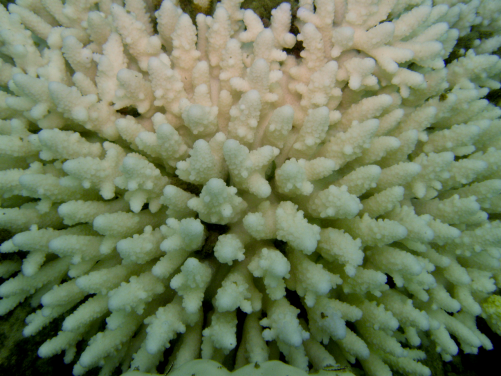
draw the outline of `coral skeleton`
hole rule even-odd
[[[348,375],[355,361],[371,376],[390,376],[394,370],[410,376],[429,376],[431,371],[421,363],[426,345],[448,362],[459,352],[477,353],[479,348],[492,349],[492,343],[476,326],[477,317],[483,317],[495,332],[501,335],[501,110],[488,94],[500,89],[501,1],[478,0],[300,0],[297,8],[283,2],[266,22],[249,9],[241,9],[242,0],[195,1],[193,18],[182,11],[178,0],[18,0],[0,9],[0,228],[10,234],[0,247],[0,315],[5,315],[25,300],[35,308],[26,319],[25,336],[34,335],[56,318],[62,319],[62,329],[37,350],[40,358],[62,353],[76,376],[98,366],[100,376],[123,373],[224,374],[222,368],[293,375],[337,371]],[[473,30],[480,36],[464,48],[455,45]]]

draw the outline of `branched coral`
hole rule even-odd
[[[501,110],[483,97],[500,89],[501,60],[492,53],[501,47],[501,6],[495,1],[302,0],[294,13],[286,2],[272,11],[270,22],[264,22],[251,10],[240,10],[241,0],[222,0],[209,17],[210,2],[196,1],[200,14],[193,20],[181,10],[177,0],[19,0],[5,8],[0,4],[0,227],[13,235],[1,245],[0,314],[5,314],[29,297],[38,310],[26,318],[25,335],[33,335],[60,315],[65,318],[60,332],[41,346],[38,353],[43,358],[65,351],[65,362],[74,362],[74,376],[100,366],[102,375],[111,375],[115,369],[149,372],[200,370],[217,373],[212,359],[231,369],[261,367],[269,373],[286,368],[289,375],[344,369],[358,360],[369,375],[388,376],[394,370],[410,375],[428,376],[431,371],[419,362],[425,354],[416,347],[426,340],[448,361],[459,351],[476,354],[479,347],[492,348],[491,341],[476,328],[475,318],[482,315],[497,333],[501,332],[498,290],[501,284]],[[478,40],[455,48],[458,38],[463,45],[472,28]],[[269,361],[282,359],[297,369]],[[79,342],[88,339],[82,351]]]

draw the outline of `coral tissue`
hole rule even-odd
[[[1,246],[0,315],[9,312],[26,299],[38,309],[26,318],[25,336],[33,335],[57,317],[65,318],[60,331],[37,350],[41,358],[65,351],[65,362],[74,362],[74,376],[100,366],[100,375],[109,375],[116,369],[150,372],[174,370],[197,359],[214,360],[231,370],[279,359],[303,371],[344,369],[357,361],[370,376],[386,376],[395,371],[418,376],[431,374],[421,362],[424,343],[448,361],[460,350],[472,354],[493,344],[476,327],[476,317],[481,316],[501,334],[501,298],[495,293],[501,285],[501,110],[484,97],[500,87],[501,62],[496,54],[501,44],[501,1],[394,0],[300,0],[296,10],[285,2],[272,11],[269,23],[240,6],[241,0],[222,0],[211,14],[186,15],[176,0],[19,0],[0,9],[0,227],[12,234]],[[209,10],[211,3],[199,0],[197,9]],[[473,30],[479,39],[467,42]]]

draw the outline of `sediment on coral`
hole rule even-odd
[[[501,3],[492,1],[416,0],[301,0],[296,8],[283,2],[265,20],[249,9],[241,9],[242,0],[200,1],[186,15],[177,0],[18,0],[0,9],[0,229],[10,235],[1,245],[0,278],[0,315],[5,315],[25,300],[38,309],[26,318],[25,336],[35,335],[55,320],[62,320],[61,331],[41,345],[37,355],[46,358],[62,352],[77,376],[97,367],[101,376],[134,371],[181,374],[190,370],[252,372],[262,367],[275,375],[336,372],[348,374],[355,363],[371,376],[390,376],[394,371],[413,376],[431,375],[423,360],[423,342],[448,362],[459,351],[476,354],[479,348],[492,349],[492,343],[475,325],[481,316],[497,334],[501,333],[501,111],[492,101],[500,85]]]

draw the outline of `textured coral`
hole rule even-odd
[[[193,359],[215,360],[232,370],[281,359],[298,371],[345,369],[358,360],[368,375],[387,376],[394,370],[411,375],[430,375],[418,346],[427,341],[447,362],[461,348],[466,354],[492,348],[490,340],[476,328],[475,318],[482,315],[497,333],[501,333],[501,307],[496,291],[501,285],[501,110],[484,98],[500,86],[501,61],[494,53],[501,45],[501,3],[492,1],[362,0],[304,0],[294,12],[286,2],[272,11],[269,25],[252,11],[240,9],[241,0],[222,0],[211,16],[200,14],[193,20],[181,10],[176,0],[153,1],[143,0],[20,0],[0,10],[0,227],[13,233],[0,247],[6,256],[0,264],[0,315],[8,312],[29,297],[38,310],[26,318],[25,336],[34,335],[56,317],[65,317],[60,332],[41,346],[37,354],[46,358],[64,350],[66,363],[74,361],[74,376],[100,366],[100,375],[110,375],[117,368],[147,372],[219,366]],[[262,366],[271,372],[290,369],[270,362]],[[197,1],[198,10],[208,11],[208,2]],[[88,340],[80,353],[76,347],[81,340]],[[467,42],[472,28],[478,39]],[[25,251],[22,261],[14,254]]]

